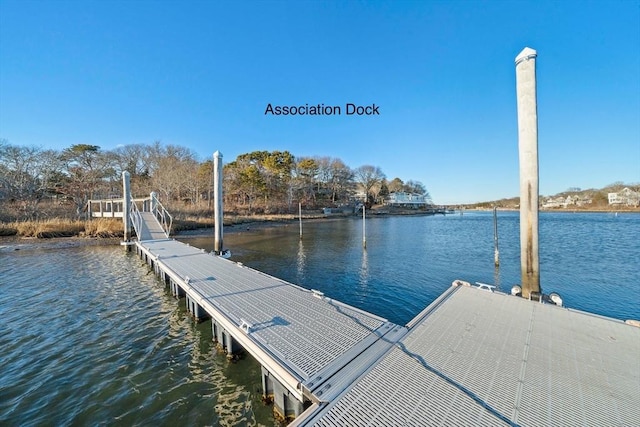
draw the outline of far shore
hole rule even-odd
[[[15,236],[0,236],[0,253],[7,252],[48,248],[66,248],[82,246],[95,246],[120,245],[123,237],[89,237],[81,236],[40,238]],[[279,219],[259,220],[225,225],[223,230],[224,234],[231,234],[251,232],[272,228],[298,224],[299,219],[289,216]],[[539,210],[542,213],[621,213],[625,214],[630,213],[636,214],[640,213],[640,208],[622,210],[606,209],[607,210],[567,209]],[[208,226],[180,231],[171,235],[174,239],[186,239],[212,236],[214,232],[213,227]],[[372,210],[369,215],[377,217],[410,215],[415,216],[427,216],[432,214],[419,211],[406,210],[390,213],[383,210],[376,211]],[[335,221],[358,217],[358,215],[337,215],[315,216],[308,218],[303,218],[304,223],[324,221]],[[492,211],[492,208],[473,208],[455,211],[458,212],[471,211]],[[499,211],[518,211],[518,209],[510,208],[498,208]]]

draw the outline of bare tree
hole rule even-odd
[[[295,180],[297,184],[297,188],[300,193],[300,198],[308,202],[312,201],[314,204],[316,200],[316,192],[315,187],[319,170],[319,166],[314,158],[306,157],[301,157],[296,163],[294,172],[295,176]]]
[[[353,189],[354,179],[354,172],[341,160],[336,158],[331,160],[330,175],[330,187],[332,194],[332,202],[342,199],[347,199]]]
[[[183,199],[191,201],[193,193],[193,185],[197,172],[197,164],[196,155],[189,149],[184,147],[173,145],[161,146],[157,140],[149,150],[149,164],[152,186],[159,191],[168,203],[178,199]]]
[[[369,201],[371,196],[373,196],[372,191],[373,187],[378,184],[384,179],[385,179],[385,175],[379,167],[375,167],[370,165],[364,165],[354,170],[354,174],[356,182],[360,184],[365,194],[368,201]]]
[[[75,204],[77,217],[80,217],[88,199],[99,197],[106,197],[113,187],[109,183],[109,178],[113,176],[113,167],[110,163],[111,157],[101,152],[99,146],[84,144],[76,144],[64,150],[60,155],[60,160],[64,166],[57,185],[60,192],[73,200]]]
[[[388,183],[388,188],[389,192],[399,192],[404,191],[404,182],[399,178],[397,177]]]
[[[4,139],[4,143],[0,143],[0,200],[12,201],[14,206],[18,211],[13,214],[26,219],[35,219],[38,215],[38,205],[48,194],[52,188],[51,180],[60,167],[58,160],[58,153],[52,150],[45,150],[35,147],[28,147],[9,145]]]

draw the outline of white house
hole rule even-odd
[[[414,207],[418,207],[427,206],[428,202],[425,195],[415,194],[416,193],[395,192],[390,193],[386,202],[386,205],[393,206]]]
[[[619,192],[613,193],[608,193],[608,201],[609,205],[619,205],[636,206],[640,205],[640,193],[632,190],[626,187]]]

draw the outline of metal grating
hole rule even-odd
[[[310,291],[257,271],[206,253],[201,250],[173,240],[142,242],[143,247],[155,256],[159,256],[158,262],[184,280],[188,277],[190,286],[196,290],[202,298],[221,311],[240,328],[243,320],[252,325],[248,333],[255,341],[281,360],[284,365],[303,379],[307,379],[317,372],[325,368],[351,348],[364,340],[388,322],[384,319],[330,299],[316,297]]]
[[[549,425],[640,425],[640,357],[640,329],[614,320],[525,300],[521,298],[459,286],[446,292],[447,299],[411,325],[409,333],[372,369],[367,372],[334,402],[296,422],[295,425],[339,426],[516,425],[528,426]]]

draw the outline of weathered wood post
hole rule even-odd
[[[538,209],[539,187],[537,120],[536,75],[536,51],[527,47],[515,58],[516,74],[519,154],[520,176],[520,231],[521,253],[521,278],[522,294],[523,298],[529,298],[532,292],[540,293],[539,251],[538,246],[538,230],[539,214]]]
[[[223,214],[222,191],[222,155],[218,150],[213,154],[214,164],[213,162],[214,176],[214,218],[215,222],[214,227],[214,252],[218,255],[222,254],[223,248]]]
[[[131,207],[130,173],[126,171],[122,172],[123,184],[123,213],[124,235],[124,244],[128,251],[131,247],[127,244],[131,242],[131,231],[132,226],[130,217]]]

